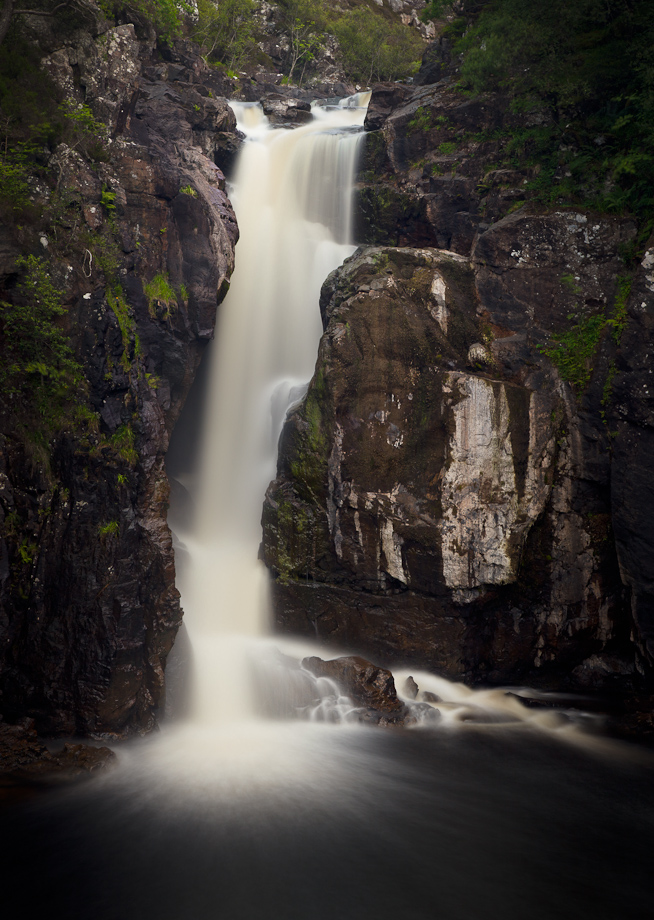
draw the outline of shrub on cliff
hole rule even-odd
[[[13,302],[0,301],[0,389],[5,406],[18,417],[32,436],[39,434],[45,439],[65,425],[73,416],[76,402],[85,389],[86,383],[81,366],[75,358],[70,341],[60,323],[67,312],[62,304],[62,294],[52,279],[47,263],[33,255],[19,260],[17,267],[23,271],[23,277]]]
[[[278,0],[277,4],[281,14],[280,25],[288,37],[288,49],[286,65],[290,82],[299,71],[299,83],[302,83],[305,73],[321,52],[330,26],[330,12],[321,0]]]
[[[116,19],[122,22],[131,22],[146,29],[153,29],[157,36],[167,42],[181,34],[184,16],[192,12],[192,6],[184,0],[99,0],[99,6],[108,17]]]
[[[496,89],[508,94],[514,111],[529,112],[533,128],[522,137],[520,157],[540,169],[537,190],[545,202],[578,201],[601,210],[634,212],[645,219],[654,215],[654,8],[649,0],[494,0],[484,5],[467,4],[468,28],[454,49],[462,55],[461,86],[477,93]],[[441,2],[431,6],[442,12]]]
[[[256,10],[254,0],[198,0],[198,21],[193,31],[193,37],[201,44],[203,53],[208,60],[225,64],[231,70],[238,69],[256,47],[254,14]]]
[[[345,70],[351,79],[370,84],[375,80],[388,81],[405,79],[417,70],[424,45],[418,34],[407,26],[392,22],[366,8],[361,7],[335,21],[333,29],[340,46]]]

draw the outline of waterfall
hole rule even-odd
[[[321,283],[352,251],[351,207],[352,187],[367,97],[360,95],[342,106],[313,107],[313,121],[295,130],[271,127],[258,104],[233,103],[239,127],[247,136],[234,179],[232,197],[241,233],[230,291],[221,308],[211,355],[210,380],[198,477],[190,489],[196,500],[192,526],[176,535],[186,552],[178,580],[194,655],[192,718],[204,722],[256,718],[257,704],[249,661],[255,652],[252,640],[265,635],[267,620],[267,573],[257,559],[264,491],[275,474],[277,442],[288,407],[302,395],[312,374],[321,330],[318,302]]]
[[[281,637],[267,637],[266,576],[257,559],[263,491],[274,472],[276,443],[287,406],[301,397],[312,370],[319,336],[318,291],[324,276],[351,251],[348,201],[363,111],[354,104],[315,110],[311,124],[292,131],[270,128],[257,105],[234,104],[247,138],[232,192],[241,233],[232,288],[223,306],[211,355],[211,381],[197,472],[178,481],[196,501],[191,521],[179,499],[170,506],[180,584],[192,649],[193,701],[187,718],[167,721],[159,732],[118,747],[119,768],[42,800],[30,789],[30,803],[4,817],[3,900],[21,905],[21,915],[130,920],[356,920],[369,916],[381,920],[473,920],[485,916],[514,920],[594,920],[651,915],[651,853],[654,836],[651,765],[587,756],[602,743],[576,732],[563,714],[529,709],[500,689],[476,691],[430,674],[410,671],[422,691],[437,697],[441,717],[432,730],[404,731],[368,727],[351,720],[352,704],[330,680],[316,680],[299,666],[300,658],[317,650]],[[556,742],[561,738],[583,744],[584,752]],[[399,692],[410,674],[394,671]]]
[[[303,396],[313,371],[321,330],[318,302],[322,281],[353,251],[351,209],[353,182],[368,94],[358,94],[335,105],[312,107],[312,122],[292,130],[271,126],[258,103],[232,103],[240,130],[247,135],[230,192],[241,231],[230,293],[220,308],[215,340],[211,345],[208,395],[202,427],[204,437],[195,475],[186,484],[195,502],[191,525],[171,506],[171,524],[175,533],[178,580],[192,651],[192,696],[186,725],[211,731],[251,731],[245,749],[250,750],[253,729],[259,740],[267,736],[280,753],[280,718],[310,721],[357,722],[356,708],[332,681],[313,677],[298,665],[303,655],[325,654],[306,643],[268,635],[268,573],[257,557],[261,534],[260,518],[265,490],[275,474],[277,443],[287,410]],[[528,723],[546,731],[574,733],[569,723],[550,711],[529,710],[502,689],[477,691],[416,670],[394,672],[399,694],[409,676],[416,678],[423,693],[437,699],[441,725]]]

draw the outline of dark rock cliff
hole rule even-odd
[[[29,251],[40,258],[67,308],[66,329],[86,378],[83,431],[67,425],[38,446],[21,424],[20,408],[3,399],[0,457],[0,711],[8,722],[29,715],[43,734],[123,734],[152,728],[162,700],[164,665],[181,619],[170,533],[166,521],[169,488],[163,464],[169,437],[214,327],[216,308],[227,289],[238,231],[218,163],[225,163],[238,145],[234,117],[202,61],[188,44],[180,43],[160,57],[151,42],[138,40],[132,24],[110,28],[99,18],[61,39],[45,34],[42,66],[69,107],[87,106],[98,124],[106,126],[102,154],[91,159],[79,145],[62,143],[49,155],[43,179],[35,180],[35,202],[45,216],[33,229],[7,221],[0,229],[0,300],[20,303],[22,287],[15,257]]]
[[[371,654],[384,663],[409,662],[476,683],[530,682],[542,686],[641,692],[652,684],[651,510],[650,321],[654,291],[651,249],[637,262],[624,262],[636,236],[635,222],[563,207],[548,211],[530,202],[529,170],[498,168],[498,136],[520,126],[500,96],[467,99],[447,81],[414,89],[390,84],[375,87],[367,120],[368,134],[356,207],[359,239],[369,243],[327,280],[321,296],[325,333],[306,400],[290,417],[282,434],[278,475],[268,491],[263,515],[265,560],[274,573],[275,614],[278,626]],[[439,77],[448,61],[435,55]]]

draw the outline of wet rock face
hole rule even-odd
[[[476,237],[471,254],[475,267],[479,294],[494,323],[519,332],[539,328],[547,333],[568,328],[570,314],[581,312],[588,315],[613,305],[617,288],[617,278],[625,269],[619,254],[621,248],[635,237],[636,227],[634,221],[593,217],[574,210],[560,210],[542,215],[520,212],[507,216]]]
[[[616,357],[611,408],[611,423],[614,428],[613,455],[611,478],[613,523],[622,578],[631,591],[631,611],[635,636],[642,658],[639,668],[648,673],[654,663],[654,533],[652,526],[654,515],[654,490],[652,482],[652,467],[654,455],[654,387],[652,381],[654,362],[654,240],[650,240],[632,286],[627,308],[626,325]]]
[[[510,130],[517,126],[507,120],[501,98],[466,99],[446,80],[434,85],[413,87],[379,84],[373,88],[366,125],[369,131],[360,168],[358,193],[355,200],[356,239],[371,244],[381,243],[405,246],[437,246],[468,256],[477,230],[486,226],[526,197],[520,186],[525,176],[507,186],[506,177],[488,178],[491,160],[498,158],[496,148],[491,141],[479,141],[480,137],[502,128]]]
[[[606,491],[608,467],[585,462],[585,449],[602,435],[580,419],[575,401],[539,348],[535,330],[500,325],[486,302],[478,266],[457,254],[436,249],[380,248],[360,249],[323,287],[321,306],[325,328],[314,376],[303,404],[289,417],[281,438],[278,476],[268,489],[263,516],[265,561],[275,574],[275,611],[279,626],[368,652],[383,662],[413,662],[471,681],[562,680],[572,685],[609,682],[621,668],[633,677],[633,652],[625,665],[617,621],[620,590],[613,549],[606,539],[609,514]]]
[[[353,702],[366,710],[366,717],[363,721],[369,721],[382,725],[399,725],[403,724],[408,712],[407,708],[397,696],[392,673],[386,669],[378,667],[360,656],[348,656],[326,661],[318,657],[303,658],[302,667],[318,677],[326,677],[336,681]]]
[[[50,52],[43,64],[72,103],[85,103],[109,129],[103,157],[93,165],[75,149],[60,145],[49,165],[61,188],[69,190],[58,235],[46,240],[52,268],[67,303],[72,341],[89,383],[88,407],[99,415],[99,433],[82,444],[72,431],[57,438],[48,463],[30,456],[9,425],[0,441],[0,522],[5,522],[0,550],[0,709],[9,720],[32,716],[40,733],[123,735],[152,728],[162,700],[165,662],[181,619],[171,537],[166,521],[169,487],[163,463],[170,434],[183,405],[206,344],[213,334],[217,305],[226,292],[233,264],[237,227],[218,165],[227,141],[238,144],[233,113],[211,88],[212,75],[184,43],[163,62],[152,57],[152,48],[137,40],[132,25],[123,25],[96,36],[77,32],[70,43]],[[9,252],[1,233],[0,255]],[[31,549],[20,555],[21,538]]]
[[[269,119],[272,124],[301,124],[306,123],[312,119],[310,102],[294,98],[287,98],[278,94],[269,94],[262,101],[263,112]]]
[[[73,781],[105,769],[115,763],[116,755],[107,747],[96,747],[86,744],[65,744],[59,752],[51,753],[38,738],[32,720],[26,719],[21,724],[13,725],[0,722],[0,787],[4,786],[54,782],[60,785],[62,781]]]

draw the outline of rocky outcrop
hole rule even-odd
[[[392,673],[386,669],[380,668],[360,656],[348,656],[326,661],[316,656],[303,659],[302,667],[317,677],[326,677],[336,682],[352,700],[355,704],[364,710],[361,721],[382,725],[403,725],[408,714],[408,708],[397,696]]]
[[[533,126],[528,117],[510,112],[504,99],[498,94],[472,98],[459,94],[452,77],[415,88],[403,87],[395,94],[387,83],[374,86],[366,126],[369,131],[361,164],[355,210],[356,237],[360,242],[415,246],[432,245],[469,255],[476,233],[485,231],[491,224],[514,211],[534,194],[528,183],[536,176],[530,167],[498,168],[503,141],[514,134]]]
[[[295,98],[286,98],[278,93],[267,94],[262,101],[262,106],[264,113],[272,124],[302,124],[312,120],[311,103]]]
[[[532,128],[531,116],[511,114],[501,96],[462,97],[447,78],[431,85],[425,66],[425,85],[417,89],[381,85],[373,90],[356,208],[359,239],[395,244],[362,249],[325,283],[321,302],[325,332],[305,402],[290,415],[282,436],[278,471],[264,506],[264,557],[273,572],[277,626],[365,652],[386,663],[415,663],[475,683],[525,682],[550,688],[616,691],[644,725],[651,695],[654,632],[651,559],[651,312],[654,292],[652,242],[635,266],[629,260],[637,233],[636,222],[562,206],[547,209],[531,200],[538,190],[538,171],[526,161],[501,168],[503,143],[514,129]]]
[[[9,725],[0,721],[0,788],[4,786],[73,781],[105,769],[115,763],[116,755],[108,748],[79,743],[75,744],[67,743],[59,750],[54,752],[49,751],[39,739],[31,721],[27,719],[18,725]]]
[[[630,639],[611,531],[609,432],[600,414],[606,364],[599,358],[595,381],[580,404],[543,351],[566,323],[565,267],[573,269],[578,280],[577,309],[586,315],[614,309],[619,246],[634,233],[629,222],[606,220],[588,224],[584,215],[562,212],[550,216],[513,215],[478,237],[472,260],[443,250],[377,247],[360,250],[326,281],[320,302],[325,326],[314,377],[304,402],[290,417],[282,434],[278,475],[268,492],[264,509],[264,558],[275,574],[275,609],[278,626],[371,654],[383,662],[416,663],[471,682],[518,682],[575,687],[632,685],[636,677],[636,653]],[[505,233],[512,246],[493,245]],[[613,348],[607,326],[605,348]]]
[[[611,489],[612,497],[612,519],[622,580],[629,589],[634,638],[642,658],[639,665],[643,672],[649,672],[654,660],[654,531],[652,527],[654,516],[654,492],[652,480],[652,466],[654,454],[654,388],[652,381],[654,350],[654,240],[650,240],[632,284],[629,297],[625,305],[624,329],[614,361],[609,368],[611,391],[609,400],[612,435]]]
[[[80,30],[50,51],[42,63],[73,112],[84,104],[98,123],[107,127],[92,158],[81,143],[60,143],[48,162],[48,181],[36,185],[44,219],[33,233],[10,226],[2,229],[2,252],[40,249],[68,311],[68,331],[88,382],[85,431],[69,427],[38,451],[7,403],[2,406],[3,436],[0,440],[0,519],[5,523],[0,548],[0,707],[8,720],[32,716],[40,733],[122,735],[151,728],[162,700],[164,665],[181,618],[170,532],[165,521],[169,488],[163,463],[170,435],[214,326],[217,305],[229,286],[237,229],[218,161],[238,144],[233,113],[211,88],[213,78],[197,54],[183,42],[162,61],[128,24],[109,29]],[[14,266],[3,259],[2,299],[20,297]]]

